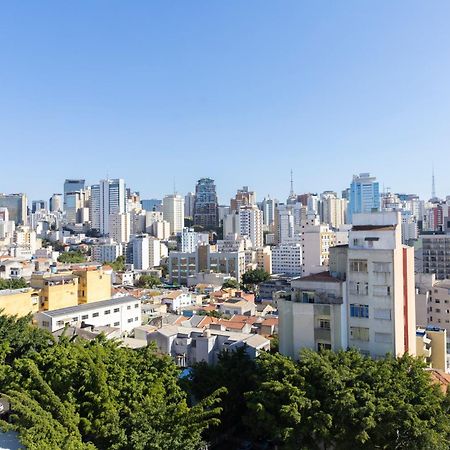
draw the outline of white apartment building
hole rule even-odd
[[[177,194],[169,195],[164,197],[162,210],[163,212],[163,218],[170,223],[171,234],[176,234],[181,232],[184,226],[184,198]]]
[[[146,231],[146,211],[142,210],[134,210],[130,212],[130,235],[135,235],[139,234],[147,232]]]
[[[302,276],[302,246],[298,243],[285,243],[272,247],[272,272],[275,274],[284,274],[287,276]]]
[[[346,223],[346,217],[348,201],[347,199],[338,198],[335,192],[325,192],[321,194],[320,207],[320,217],[322,222],[329,225],[331,227],[336,229],[340,227]]]
[[[247,206],[241,206],[238,213],[239,219],[239,232],[240,236],[247,236],[251,240],[253,248],[261,247],[264,244],[263,239],[263,213],[257,206],[253,205]]]
[[[355,213],[352,217],[353,227],[349,234],[347,269],[348,316],[349,330],[348,336],[349,346],[357,348],[365,354],[375,357],[383,357],[387,352],[398,356],[408,352],[412,355],[416,354],[415,320],[414,257],[413,248],[403,246],[401,242],[401,218],[398,212],[376,212],[374,213]]]
[[[104,326],[118,328],[122,334],[129,334],[134,328],[140,326],[142,322],[141,309],[141,300],[128,296],[89,303],[48,311],[38,312],[34,316],[38,326],[51,332],[54,332],[63,328],[67,325],[77,327],[84,325],[91,325],[95,327]]]
[[[134,237],[132,241],[133,251],[133,260],[134,268],[138,270],[146,270],[160,265],[161,255],[161,244],[159,240],[146,234],[142,234]]]
[[[288,205],[279,204],[276,208],[275,213],[275,220],[274,224],[275,228],[275,239],[277,244],[285,243],[291,241],[294,237],[294,217],[292,207]]]
[[[130,238],[130,213],[122,213],[120,214],[111,214],[109,217],[109,237],[113,239],[117,243],[125,243],[129,242]]]
[[[90,213],[92,225],[93,228],[99,229],[101,234],[106,235],[109,233],[109,216],[112,214],[121,214],[126,213],[126,196],[125,181],[122,179],[108,179],[106,180],[101,180],[99,184],[91,186],[91,209]]]
[[[329,258],[329,248],[335,245],[335,235],[333,231],[332,232],[327,224],[321,224],[317,217],[313,217],[308,219],[304,226],[303,224],[301,237],[303,264],[303,274],[306,275],[322,272],[328,268]]]
[[[101,263],[115,261],[117,257],[122,255],[122,245],[117,243],[111,239],[101,243],[96,244],[91,247],[91,256],[93,261]]]
[[[194,252],[200,242],[209,243],[209,233],[201,233],[195,232],[193,228],[184,227],[181,233],[181,252]]]

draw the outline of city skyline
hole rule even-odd
[[[182,2],[115,4],[72,5],[69,10],[44,1],[36,5],[5,4],[0,19],[2,42],[0,129],[2,154],[7,154],[7,169],[0,179],[0,192],[26,192],[30,199],[45,197],[58,190],[65,178],[83,176],[91,183],[109,174],[110,178],[124,177],[129,186],[141,191],[144,197],[162,196],[173,191],[174,179],[179,193],[193,191],[196,180],[208,175],[216,181],[221,203],[243,185],[250,185],[262,199],[267,193],[283,199],[289,191],[289,170],[293,168],[296,192],[345,189],[355,173],[370,172],[393,191],[414,192],[425,198],[430,197],[432,164],[435,168],[437,194],[443,197],[450,187],[442,169],[450,162],[448,120],[450,116],[450,64],[445,56],[450,52],[450,35],[446,20],[450,12],[448,2],[433,2],[433,8],[420,2],[379,2],[369,5],[352,2],[322,5],[287,1],[281,5],[261,2],[234,2],[194,5]]]

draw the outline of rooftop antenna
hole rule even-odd
[[[292,197],[294,196],[293,179],[293,172],[291,168],[290,175],[290,196]]]
[[[173,187],[174,195],[175,195],[177,194],[176,189],[176,185],[175,176],[173,179]]]
[[[435,179],[434,166],[434,164],[433,163],[432,170],[432,191],[431,196],[432,194],[432,199],[435,199],[436,197]]]

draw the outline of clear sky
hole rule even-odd
[[[372,172],[384,186],[400,192],[415,192],[429,198],[431,189],[431,166],[435,165],[437,194],[443,196],[450,191],[450,54],[450,1],[326,1],[212,0],[78,1],[68,2],[39,0],[33,2],[11,1],[0,4],[0,192],[26,192],[30,199],[47,198],[54,192],[61,192],[64,178],[85,177],[91,184],[106,176],[123,177],[132,189],[140,191],[143,198],[160,197],[176,188],[181,194],[194,189],[196,179],[208,175],[216,180],[221,203],[226,203],[239,186],[250,185],[261,199],[266,193],[284,200],[289,190],[289,170],[293,168],[296,192],[340,190],[349,185],[353,173]]]

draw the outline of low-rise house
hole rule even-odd
[[[197,362],[204,361],[210,364],[214,364],[218,361],[218,356],[223,350],[232,351],[242,347],[245,348],[250,357],[254,358],[260,354],[260,352],[270,350],[270,341],[262,336],[253,334],[211,329],[204,330],[199,328],[191,328],[179,326],[165,326],[148,335],[148,340],[156,343],[160,351],[173,357],[178,366],[184,367],[189,366]]]
[[[39,327],[53,332],[67,326],[81,327],[83,325],[91,325],[95,327],[102,326],[118,328],[121,334],[129,334],[136,326],[140,326],[142,322],[141,305],[140,300],[133,297],[121,297],[64,308],[55,310],[38,312],[34,316]]]
[[[166,293],[161,296],[161,303],[166,304],[169,311],[180,312],[182,308],[192,306],[193,304],[193,300],[191,294],[188,292],[177,290],[178,291],[173,291]]]
[[[35,313],[39,310],[39,291],[32,288],[25,288],[21,289],[14,289],[0,290],[0,309],[2,314],[9,315],[16,315],[20,317]]]
[[[251,316],[255,315],[256,308],[254,302],[248,301],[238,297],[239,298],[233,298],[226,301],[218,305],[218,309],[220,313],[230,316],[235,315],[246,315]]]
[[[259,325],[259,334],[260,334],[264,336],[273,336],[273,335],[278,333],[278,318],[272,317],[274,318],[265,318]]]

